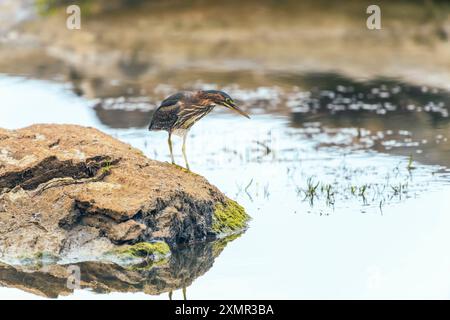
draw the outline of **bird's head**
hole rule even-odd
[[[248,118],[251,118],[248,114],[238,107],[231,97],[226,93],[222,91],[214,90],[202,90],[204,91],[200,91],[200,98],[204,101],[210,105],[220,105],[230,109]]]

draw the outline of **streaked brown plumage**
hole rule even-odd
[[[224,92],[215,90],[202,90],[194,92],[180,92],[170,96],[163,100],[161,104],[154,113],[149,128],[150,131],[157,130],[163,130],[168,131],[169,135],[168,140],[172,163],[175,164],[172,148],[171,135],[176,134],[183,137],[183,145],[182,150],[187,170],[189,167],[185,150],[186,139],[188,131],[194,124],[214,109],[215,106],[220,105],[231,109],[248,118],[250,118],[245,112],[238,108],[229,95]]]

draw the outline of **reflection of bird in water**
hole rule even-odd
[[[158,109],[154,112],[149,129],[150,131],[157,130],[165,130],[169,132],[168,141],[172,163],[175,164],[172,147],[171,136],[173,134],[180,135],[183,139],[183,143],[182,150],[187,170],[189,167],[185,151],[186,139],[189,129],[199,120],[213,110],[215,106],[220,105],[228,108],[248,118],[250,117],[236,105],[229,95],[221,91],[213,90],[201,90],[194,92],[180,92],[170,96],[163,101]]]
[[[183,287],[182,290],[183,296],[183,300],[187,300],[187,292],[186,287]],[[169,294],[169,300],[173,300],[173,291],[171,291],[173,290],[169,291],[168,296]]]

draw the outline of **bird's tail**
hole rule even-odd
[[[150,131],[159,130],[155,124],[155,123],[154,119],[152,119],[149,125],[148,130]]]

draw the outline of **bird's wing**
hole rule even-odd
[[[159,108],[164,107],[171,106],[179,102],[181,99],[185,97],[185,93],[183,92],[179,92],[177,93],[172,95],[163,100]]]
[[[153,117],[148,130],[169,130],[178,119],[178,114],[180,107],[180,100],[184,97],[184,93],[177,93],[170,96],[161,102],[161,105],[157,108],[153,114]]]

